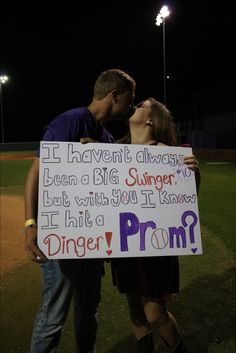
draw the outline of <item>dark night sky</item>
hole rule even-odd
[[[115,67],[125,70],[133,76],[137,83],[136,102],[150,96],[163,101],[163,66],[162,27],[154,26],[157,14],[164,3],[160,1],[127,1],[106,1],[77,3],[78,9],[67,4],[63,7],[32,9],[28,8],[29,15],[23,12],[11,11],[6,12],[5,20],[1,22],[1,38],[0,74],[6,74],[11,78],[3,88],[3,102],[5,142],[28,141],[38,141],[41,137],[43,127],[58,114],[68,109],[89,104],[92,96],[92,88],[97,75],[104,69]],[[236,109],[235,41],[233,19],[234,13],[232,8],[223,9],[223,3],[217,2],[181,1],[167,1],[171,14],[166,23],[166,73],[171,76],[167,81],[167,105],[178,122],[192,117],[193,108],[193,93],[196,93],[196,114],[218,114]]]

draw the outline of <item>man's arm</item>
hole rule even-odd
[[[25,220],[33,219],[37,220],[38,196],[38,191],[39,169],[39,158],[36,158],[31,167],[27,175],[25,187]],[[45,256],[38,247],[37,242],[37,227],[26,226],[25,229],[25,249],[27,253],[29,258],[33,261],[39,263],[46,262],[47,258]]]

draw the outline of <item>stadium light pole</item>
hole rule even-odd
[[[6,142],[5,141],[4,136],[4,131],[3,114],[3,99],[2,90],[3,84],[5,84],[8,79],[8,76],[4,75],[2,76],[0,76],[0,99],[1,111],[0,109],[1,113],[1,119],[2,135],[2,143]]]
[[[167,6],[165,4],[161,9],[156,18],[156,25],[159,26],[160,26],[162,22],[163,26],[163,99],[165,106],[166,104],[166,61],[165,42],[165,28],[166,18],[169,16],[170,12]]]

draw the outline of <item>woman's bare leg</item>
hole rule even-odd
[[[144,308],[145,315],[148,322],[152,328],[156,328],[159,334],[170,348],[176,347],[180,337],[179,329],[178,329],[176,321],[173,315],[167,311],[164,304],[157,301],[151,300],[148,298],[142,297],[142,300]]]

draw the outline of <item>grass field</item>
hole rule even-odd
[[[206,164],[207,161],[201,161],[200,165],[202,180],[199,197],[199,207],[201,223],[203,250],[204,255],[194,256],[180,256],[181,280],[181,289],[180,294],[174,297],[170,307],[177,319],[185,340],[193,353],[236,353],[236,317],[235,313],[236,303],[236,269],[235,265],[236,253],[236,219],[235,215],[236,197],[235,181],[236,177],[236,164],[219,165],[215,164]],[[9,273],[2,275],[1,308],[1,353],[28,353],[31,331],[36,312],[41,302],[41,278],[40,269],[36,264],[27,263],[19,266]],[[125,298],[117,293],[116,289],[112,286],[109,264],[106,263],[106,274],[103,279],[102,298],[99,309],[99,327],[97,343],[98,353],[134,353],[133,338]],[[1,161],[1,193],[23,195],[25,176],[31,161],[18,161]],[[74,342],[72,324],[72,309],[64,329],[58,353],[66,353],[73,352]],[[157,353],[163,352],[163,347],[159,344]]]

